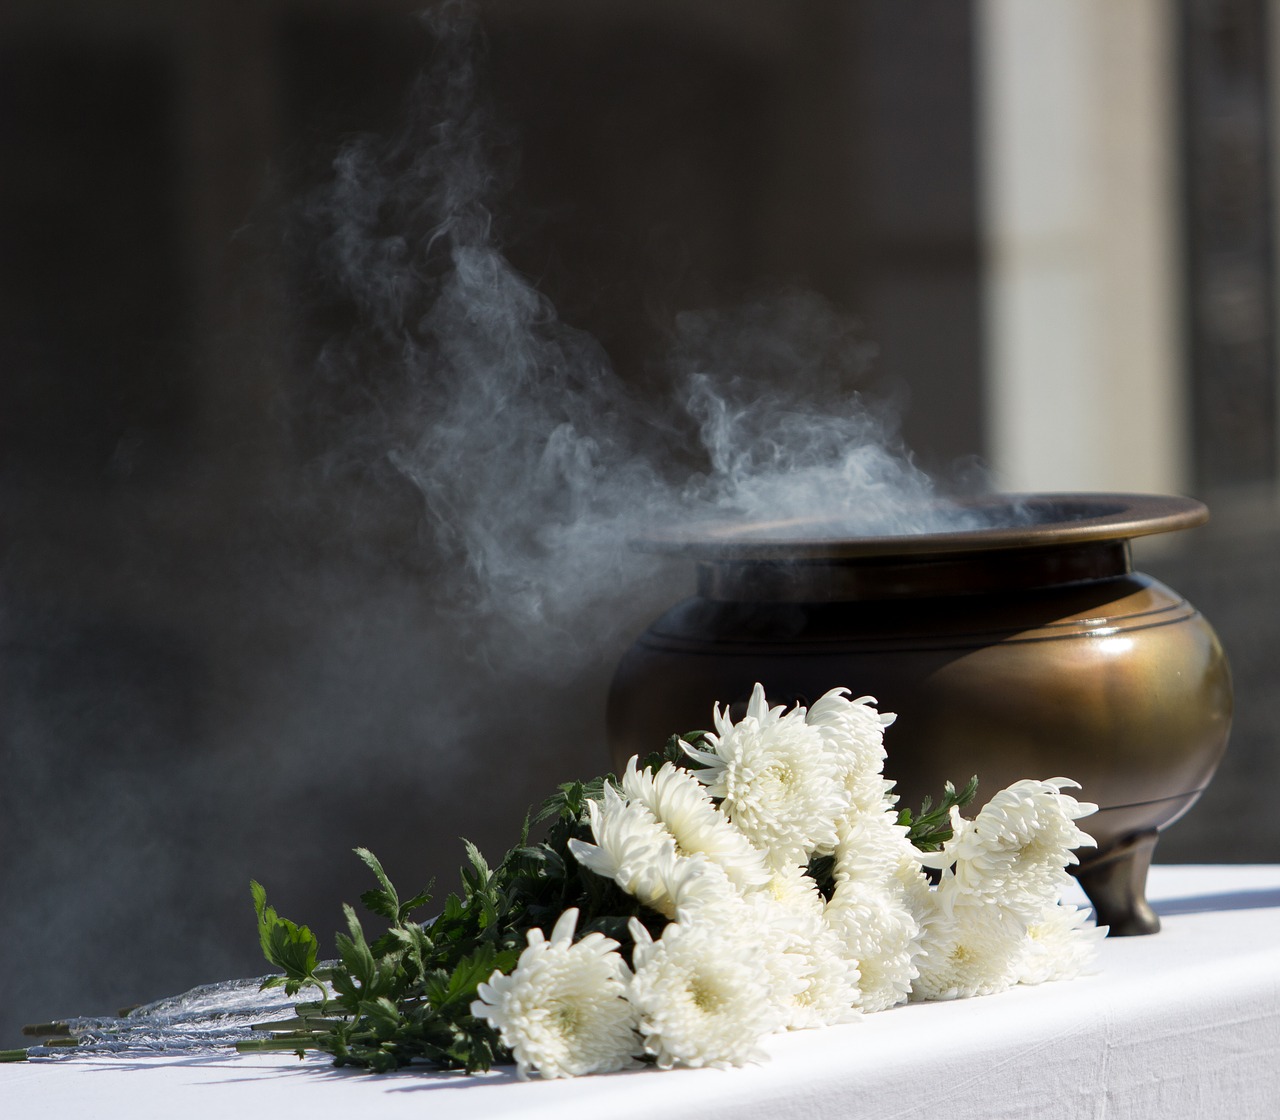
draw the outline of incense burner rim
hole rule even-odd
[[[1131,493],[1047,493],[995,493],[936,506],[983,520],[981,527],[912,533],[870,534],[842,533],[840,524],[825,517],[809,516],[750,523],[730,519],[690,521],[651,533],[632,542],[638,550],[713,562],[855,561],[897,556],[942,556],[976,552],[1036,550],[1127,539],[1195,527],[1209,520],[1206,505],[1188,497]]]

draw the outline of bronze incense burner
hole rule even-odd
[[[679,528],[641,542],[643,548],[687,556],[697,563],[698,592],[657,619],[624,656],[610,690],[607,715],[611,750],[619,765],[672,733],[706,726],[716,700],[745,700],[758,680],[775,703],[808,703],[837,685],[876,697],[880,708],[900,714],[887,736],[886,776],[896,781],[902,804],[915,807],[945,781],[981,777],[980,799],[1021,778],[1072,777],[1100,812],[1082,822],[1099,846],[1080,852],[1079,880],[1113,935],[1156,932],[1160,922],[1145,899],[1145,880],[1158,832],[1184,814],[1207,785],[1224,751],[1231,721],[1232,695],[1228,664],[1214,631],[1196,609],[1166,586],[1131,569],[1130,538],[1198,526],[1209,516],[1203,504],[1184,498],[1121,494],[993,495],[963,504],[988,527],[895,536],[848,536],[816,519],[748,526],[726,524]]]

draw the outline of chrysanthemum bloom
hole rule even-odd
[[[777,902],[766,893],[757,893],[746,900],[753,912],[752,923],[769,949],[766,963],[773,1000],[783,1014],[782,1026],[789,1030],[812,1029],[854,1021],[861,1013],[860,969],[840,936],[825,922],[820,905],[816,910]]]
[[[633,954],[634,975],[627,995],[637,1011],[646,1049],[664,1070],[675,1065],[733,1067],[763,1058],[758,1041],[782,1026],[782,1015],[771,999],[764,951],[750,930],[733,921],[716,922],[711,908],[692,916],[682,913],[677,921],[669,924],[655,943],[642,925],[633,918],[629,924],[636,945]]]
[[[1016,983],[1026,935],[1026,927],[1017,915],[996,904],[963,896],[952,900],[949,906],[940,905],[926,925],[922,953],[917,956],[918,975],[912,986],[912,996],[917,999],[936,1000],[963,998],[1000,992]]]
[[[743,720],[734,725],[726,709],[714,709],[715,732],[706,737],[710,750],[684,749],[706,768],[695,773],[711,797],[722,799],[720,808],[756,848],[765,852],[771,862],[805,865],[813,851],[832,851],[836,842],[836,822],[848,810],[849,800],[835,754],[827,749],[820,731],[806,723],[803,707],[785,713],[782,707],[769,708],[762,686],[756,685]]]
[[[877,712],[874,698],[869,696],[848,700],[849,689],[839,688],[830,691],[809,707],[805,719],[807,724],[817,729],[837,762],[842,781],[849,794],[853,811],[872,812],[882,808],[892,784],[883,779],[883,768],[886,756],[883,740],[885,729],[895,721],[897,715]]]
[[[685,856],[677,854],[674,847],[660,851],[653,870],[655,880],[661,886],[661,895],[651,906],[667,917],[674,919],[679,912],[694,912],[710,906],[716,906],[737,900],[737,890],[722,868],[702,853]]]
[[[856,960],[860,972],[861,1006],[866,1013],[885,1010],[906,1001],[917,973],[916,960],[920,952],[921,927],[908,905],[902,891],[888,885],[868,880],[848,880],[838,883],[825,912],[826,921],[842,939],[849,956]]]
[[[920,852],[908,838],[909,828],[898,824],[896,811],[882,809],[874,812],[853,813],[841,824],[833,874],[837,883],[858,882],[881,886],[903,902],[919,923],[929,910],[930,885],[923,869]]]
[[[941,853],[926,861],[944,868],[944,879],[953,878],[959,894],[1000,900],[1001,905],[1019,914],[1026,923],[1035,920],[1046,905],[1056,901],[1070,881],[1064,867],[1079,862],[1071,849],[1094,845],[1093,839],[1073,822],[1097,810],[1097,805],[1080,802],[1061,790],[1078,784],[1062,777],[1044,781],[1022,780],[997,793],[972,821],[965,821],[955,809],[952,813],[954,834]]]
[[[748,893],[748,897],[757,893],[765,895],[771,902],[786,912],[796,913],[802,918],[806,915],[821,917],[825,903],[815,881],[807,874],[806,869],[794,864],[782,864],[770,867],[770,876],[767,882]]]
[[[1016,970],[1018,983],[1032,984],[1073,978],[1088,969],[1095,961],[1099,943],[1106,936],[1107,927],[1097,927],[1090,919],[1092,912],[1065,904],[1054,904],[1045,908],[1040,917],[1028,926]]]
[[[725,871],[702,854],[683,856],[677,852],[675,839],[642,803],[625,799],[607,783],[601,801],[590,800],[587,804],[595,845],[572,837],[567,845],[576,859],[594,873],[615,881],[621,889],[668,918],[674,918],[679,907],[691,907],[715,900],[733,889]]]
[[[923,922],[932,909],[931,889],[920,862],[920,853],[907,837],[909,829],[898,824],[892,810],[853,814],[841,829],[833,873],[837,888],[827,909],[828,921],[841,932],[849,951],[859,960],[864,1011],[884,1010],[907,1000],[915,974],[915,960],[920,951]]]
[[[755,932],[765,951],[772,1002],[783,1011],[785,1029],[805,1029],[851,1021],[858,1016],[861,998],[857,962],[847,952],[843,941],[824,921],[825,902],[814,880],[797,865],[785,864],[772,868],[768,883],[745,892],[741,899],[741,918],[730,919]]]
[[[489,1022],[500,1034],[503,1044],[512,1050],[521,1079],[535,1071],[545,1078],[569,1077],[632,1067],[644,1049],[636,1032],[636,1012],[626,998],[629,970],[617,951],[618,943],[598,933],[590,933],[575,944],[572,939],[579,911],[569,908],[557,921],[548,942],[540,929],[531,929],[516,967],[508,976],[496,970],[487,983],[480,984],[470,1013]]]
[[[792,1028],[793,1012],[804,1014],[798,1010],[810,988],[816,962],[810,958],[811,942],[816,928],[821,926],[821,907],[815,912],[796,899],[780,900],[766,890],[754,890],[744,895],[730,895],[711,905],[681,912],[681,921],[687,926],[691,921],[730,931],[735,938],[747,934],[756,951],[759,974],[768,989],[768,1001],[778,1012],[777,1029]],[[855,985],[849,1004],[857,1003],[856,972]],[[816,998],[819,994],[816,988],[811,994]]]
[[[588,800],[587,805],[595,845],[573,838],[568,841],[568,847],[578,861],[597,874],[615,881],[619,887],[645,904],[660,909],[670,909],[670,916],[674,914],[660,871],[659,861],[664,855],[674,860],[674,840],[643,805],[627,801],[606,782],[602,800]]]
[[[688,771],[667,763],[655,773],[649,768],[639,772],[637,759],[632,757],[621,780],[622,792],[630,802],[643,804],[673,837],[677,853],[683,855],[701,854],[721,868],[738,889],[747,889],[764,885],[771,878],[763,853],[756,849],[745,836],[709,799],[702,784]]]

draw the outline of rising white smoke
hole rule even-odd
[[[362,429],[364,451],[382,455],[421,492],[431,548],[439,561],[438,598],[462,625],[484,619],[472,641],[499,638],[485,658],[539,657],[554,635],[561,669],[637,622],[619,601],[645,598],[655,565],[631,543],[661,525],[712,518],[819,521],[827,534],[908,532],[971,523],[967,515],[938,509],[936,488],[901,446],[893,416],[866,403],[854,387],[870,356],[849,322],[816,296],[792,293],[730,311],[687,312],[672,325],[672,396],[662,403],[636,399],[595,341],[559,320],[554,307],[505,258],[492,206],[510,179],[490,156],[496,131],[477,78],[477,32],[465,8],[446,4],[430,21],[437,46],[433,65],[416,88],[404,131],[389,139],[360,137],[340,152],[319,210],[329,227],[326,258],[361,313],[362,329],[326,359],[385,367],[372,391],[375,430]]]

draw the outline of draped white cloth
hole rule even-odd
[[[1149,893],[1165,924],[1161,934],[1103,942],[1098,972],[1076,981],[1018,988],[997,996],[947,1003],[912,1005],[867,1017],[847,1027],[777,1036],[765,1042],[772,1061],[740,1070],[641,1071],[567,1081],[519,1082],[507,1069],[474,1078],[406,1071],[379,1076],[332,1068],[327,1059],[275,1054],[71,1059],[0,1066],[0,1115],[9,1120],[43,1117],[181,1117],[193,1120],[270,1116],[285,1120],[445,1116],[628,1120],[822,1120],[857,1116],[886,1120],[1046,1120],[1090,1118],[1280,1117],[1280,865],[1153,867]]]

